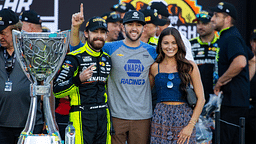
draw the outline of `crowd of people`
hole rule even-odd
[[[178,144],[197,144],[196,125],[204,106],[209,100],[209,95],[214,93],[217,97],[221,92],[223,98],[220,111],[222,120],[238,125],[240,117],[246,117],[246,143],[250,144],[255,143],[255,91],[256,79],[255,75],[256,57],[256,29],[253,30],[250,41],[251,50],[246,44],[235,25],[237,14],[236,8],[230,3],[222,2],[208,11],[201,11],[193,21],[196,25],[199,36],[190,40],[170,24],[169,13],[165,4],[161,2],[152,2],[148,8],[137,11],[130,3],[121,3],[113,6],[110,12],[90,18],[85,25],[84,31],[80,32],[81,26],[84,22],[83,4],[80,5],[80,10],[72,16],[72,23],[70,31],[70,43],[69,50],[61,67],[54,79],[52,85],[51,107],[54,118],[57,122],[62,140],[65,134],[65,128],[68,122],[73,122],[76,131],[75,144],[149,144],[165,144],[169,143]],[[0,143],[7,144],[17,143],[18,138],[26,123],[30,105],[30,82],[18,64],[13,45],[12,30],[22,30],[28,32],[46,32],[50,30],[41,26],[40,16],[34,10],[24,11],[19,17],[11,9],[1,9],[0,14],[0,82]],[[221,144],[234,144],[239,143],[239,129],[221,122],[220,138]],[[43,98],[39,96],[35,128],[33,133],[45,133],[45,124],[43,118],[42,108]],[[192,87],[198,99],[194,108],[189,105],[187,99],[187,87]]]

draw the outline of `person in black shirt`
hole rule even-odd
[[[254,74],[254,76],[250,82],[250,103],[248,119],[246,119],[246,130],[245,134],[246,138],[246,144],[255,144],[256,142],[256,125],[255,127],[256,121],[255,117],[256,113],[256,81],[256,77]],[[256,55],[256,28],[255,28],[252,33],[250,41],[251,49],[254,54],[255,57]]]
[[[30,94],[30,82],[26,75],[24,74],[22,69],[17,61],[13,45],[12,32],[13,29],[18,30],[19,19],[17,15],[11,10],[7,9],[2,9],[0,12],[0,41],[1,45],[0,50],[0,144],[16,144],[18,139],[21,133],[25,126],[29,111],[31,99]],[[41,133],[43,128],[42,112],[40,108],[40,98],[38,98],[37,109],[36,121],[36,125],[33,132],[35,134]]]
[[[218,62],[218,70],[219,78],[214,88],[214,92],[217,96],[222,90],[224,96],[222,102],[220,113],[221,113],[221,119],[234,124],[239,125],[239,117],[247,117],[247,113],[249,109],[250,85],[250,80],[255,72],[255,58],[251,50],[246,46],[245,42],[240,34],[238,30],[234,25],[234,23],[237,17],[237,13],[236,9],[232,4],[225,2],[221,2],[215,7],[210,8],[214,13],[214,14],[211,20],[215,28],[215,30],[220,31],[220,37],[218,42],[218,46],[220,47]],[[221,127],[220,133],[221,137],[220,139],[222,144],[239,144],[239,129],[233,126],[222,122],[220,125]]]

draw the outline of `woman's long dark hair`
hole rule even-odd
[[[188,73],[192,72],[193,68],[193,65],[185,58],[186,52],[185,46],[180,35],[179,31],[175,28],[170,28],[168,27],[162,31],[159,37],[158,46],[157,44],[156,50],[158,54],[158,56],[156,60],[157,63],[161,63],[164,60],[165,56],[164,52],[163,52],[161,44],[164,36],[170,35],[174,36],[178,46],[178,51],[175,56],[175,58],[177,62],[177,68],[181,81],[180,86],[179,86],[183,96],[183,98],[186,98],[187,94],[186,88],[190,82],[191,80],[190,74]]]

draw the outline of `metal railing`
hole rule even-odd
[[[245,119],[244,117],[240,117],[239,121],[239,125],[238,125],[231,123],[228,122],[221,119],[220,118],[220,113],[221,112],[217,111],[215,113],[215,144],[220,144],[220,122],[227,123],[225,124],[231,125],[235,127],[238,127],[239,129],[239,144],[245,144]]]

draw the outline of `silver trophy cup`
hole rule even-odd
[[[46,143],[57,144],[61,143],[61,138],[59,133],[56,128],[55,123],[52,116],[50,105],[49,98],[51,94],[51,85],[50,83],[60,67],[65,57],[68,48],[69,40],[69,31],[60,32],[54,33],[36,33],[22,32],[14,30],[12,31],[13,39],[13,43],[16,55],[22,69],[25,74],[31,82],[30,89],[31,103],[28,116],[25,127],[20,136],[18,142],[18,144]],[[46,125],[46,127],[48,134],[46,135],[41,135],[33,134],[36,119],[37,105],[37,96],[43,96],[43,107]]]

